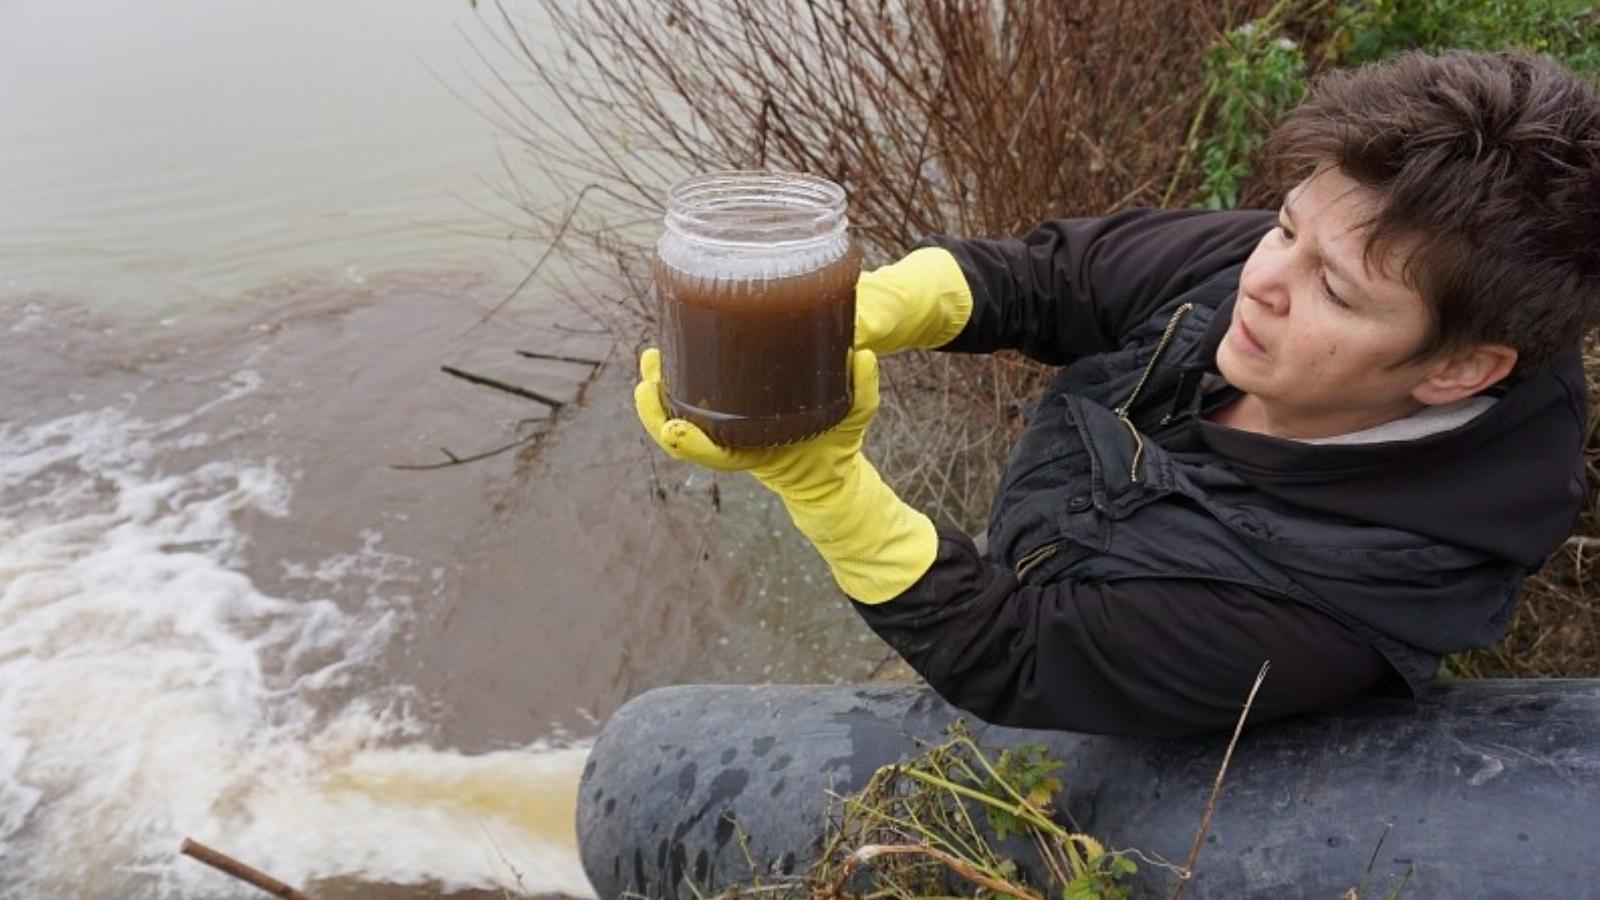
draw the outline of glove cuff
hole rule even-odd
[[[830,491],[825,499],[800,499],[780,494],[796,527],[808,538],[829,565],[836,582],[847,595],[858,602],[873,605],[889,601],[903,593],[932,566],[938,550],[938,537],[932,520],[900,499],[865,458],[858,455],[835,491]]]
[[[888,308],[897,310],[895,321],[886,324],[887,331],[869,343],[872,348],[887,351],[906,349],[933,349],[948,343],[961,333],[972,314],[973,298],[964,273],[951,252],[939,247],[923,247],[892,264],[868,274],[865,283],[875,290],[882,290],[894,295],[897,301]]]
[[[915,274],[919,281],[918,287],[936,297],[937,315],[917,335],[917,347],[925,349],[936,348],[948,343],[961,333],[971,316],[973,307],[973,297],[965,275],[955,258],[947,249],[936,247],[924,247],[908,255],[916,258]]]

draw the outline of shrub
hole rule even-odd
[[[871,265],[899,257],[926,234],[1012,235],[1052,216],[1102,214],[1124,206],[1161,203],[1202,90],[1194,78],[1213,39],[1267,7],[1261,0],[1238,3],[1226,16],[1186,0],[1115,3],[972,0],[817,0],[811,3],[764,3],[757,0],[532,0],[543,22],[534,23],[495,5],[512,31],[517,61],[545,102],[506,103],[507,130],[522,140],[541,175],[575,200],[561,210],[526,210],[551,235],[560,233],[578,264],[621,273],[628,287],[625,303],[598,307],[631,340],[650,325],[647,263],[666,183],[687,172],[755,166],[804,171],[834,179],[850,191],[852,225]],[[1042,381],[1042,369],[1014,356],[972,360],[912,355],[887,365],[884,409],[872,433],[873,448],[891,482],[930,514],[970,529],[980,528],[1022,404]],[[606,193],[613,203],[605,216],[574,214],[576,198],[584,191]],[[543,33],[554,38],[556,53],[534,42]],[[1166,199],[1185,203],[1191,194],[1174,189]]]
[[[1354,64],[1377,59],[1405,49],[1421,49],[1434,52],[1452,48],[1482,50],[1517,49],[1549,54],[1581,74],[1600,72],[1600,9],[1590,0],[1368,0],[1343,4],[1335,13],[1336,29],[1331,50],[1345,63]]]

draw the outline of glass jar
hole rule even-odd
[[[728,171],[695,176],[676,183],[669,191],[664,233],[658,242],[654,270],[662,334],[664,403],[670,414],[696,424],[718,445],[736,448],[777,446],[811,437],[839,423],[852,405],[849,358],[854,333],[855,291],[861,257],[848,233],[844,190],[828,180],[800,174]]]

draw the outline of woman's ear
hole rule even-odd
[[[1417,401],[1430,406],[1448,404],[1474,395],[1501,381],[1511,373],[1519,356],[1515,349],[1501,344],[1480,344],[1449,355],[1438,361],[1431,367],[1427,376],[1413,391],[1412,395]]]

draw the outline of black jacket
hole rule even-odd
[[[1238,396],[1230,387],[1201,390],[1226,324],[1240,265],[1272,222],[1271,213],[1135,212],[1098,219],[1057,221],[1010,242],[936,239],[960,261],[974,296],[974,315],[947,350],[984,353],[1009,347],[1066,368],[1034,405],[997,494],[985,556],[962,533],[944,528],[935,565],[903,595],[885,604],[856,608],[949,701],[997,724],[1134,734],[1176,734],[1230,727],[1263,659],[1273,661],[1252,721],[1323,709],[1364,694],[1420,689],[1442,652],[1490,643],[1503,632],[1520,582],[1567,534],[1583,495],[1579,449],[1585,416],[1583,382],[1576,356],[1499,388],[1496,406],[1460,428],[1414,441],[1361,445],[1315,445],[1235,431],[1205,421],[1206,413]],[[1116,415],[1131,391],[1139,396],[1124,421]]]

